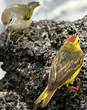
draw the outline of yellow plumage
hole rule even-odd
[[[52,96],[53,96],[57,89],[61,88],[64,84],[65,85],[67,86],[71,81],[75,79],[78,74],[79,73],[82,66],[83,61],[84,57],[83,51],[81,50],[79,42],[79,37],[77,36],[73,36],[69,38],[65,41],[65,43],[64,44],[57,53],[52,62],[50,73],[49,72],[48,84],[47,86],[41,95],[36,99],[35,104],[37,104],[41,103],[41,107],[45,107],[49,102]]]
[[[41,107],[45,107],[47,105],[51,98],[53,96],[57,89],[49,91],[51,90],[48,89],[48,85],[43,92],[35,102],[35,104],[37,104],[41,102],[42,100],[43,102],[41,106]]]

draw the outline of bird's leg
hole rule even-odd
[[[8,34],[6,44],[7,46],[9,39],[10,41],[11,33],[12,33],[11,30]]]

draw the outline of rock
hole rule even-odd
[[[34,105],[34,103],[35,99],[39,96],[46,86],[47,84],[48,75],[50,67],[52,60],[61,46],[68,37],[74,35],[79,35],[81,43],[81,47],[83,50],[85,55],[84,62],[82,69],[75,81],[70,85],[75,86],[77,86],[79,79],[81,82],[81,90],[76,93],[69,90],[68,88],[64,87],[57,91],[50,102],[45,109],[46,110],[61,110],[65,108],[67,110],[74,109],[78,110],[83,109],[87,109],[87,98],[85,98],[87,95],[87,74],[86,76],[87,70],[87,33],[87,18],[85,15],[85,17],[79,20],[72,22],[67,22],[63,21],[59,23],[56,22],[51,20],[45,20],[47,21],[42,20],[37,22],[33,22],[30,27],[22,31],[18,32],[18,31],[14,32],[11,34],[11,38],[7,45],[6,46],[6,42],[8,34],[8,30],[7,30],[0,35],[0,59],[3,63],[3,64],[2,68],[7,72],[5,76],[0,82],[0,91],[5,91],[9,92],[9,94],[6,95],[8,96],[4,96],[4,101],[0,99],[0,109],[3,110],[4,105],[5,109],[9,108],[9,110],[13,108],[12,107],[16,110],[25,110],[24,106],[22,105],[26,105],[26,109],[33,110],[37,110],[41,109],[41,108]],[[10,100],[10,93],[11,91],[12,97],[17,96],[17,100],[13,99]]]

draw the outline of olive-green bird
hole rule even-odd
[[[83,63],[84,59],[84,54],[80,47],[80,43],[79,38],[78,36],[73,36],[69,38],[64,42],[64,44],[57,53],[52,62],[51,68],[50,71],[48,80],[48,84],[47,86],[41,95],[36,99],[35,104],[37,104],[41,103],[41,107],[45,107],[49,102],[52,96],[53,96],[57,89],[59,89],[64,85],[66,85],[68,88],[68,85],[71,81],[75,79],[75,78],[79,73]]]
[[[11,31],[16,30],[21,30],[25,28],[29,27],[30,24],[32,20],[32,16],[33,12],[36,7],[40,6],[39,2],[30,2],[30,3],[26,5],[22,4],[13,4],[8,6],[3,12],[1,18],[2,22],[6,27],[8,29],[13,30]]]

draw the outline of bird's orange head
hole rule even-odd
[[[74,36],[70,37],[66,40],[68,42],[72,42],[73,44],[76,40],[78,36]]]
[[[65,44],[71,44],[77,48],[80,49],[80,43],[79,36],[75,35],[76,36],[69,37],[65,42]]]

